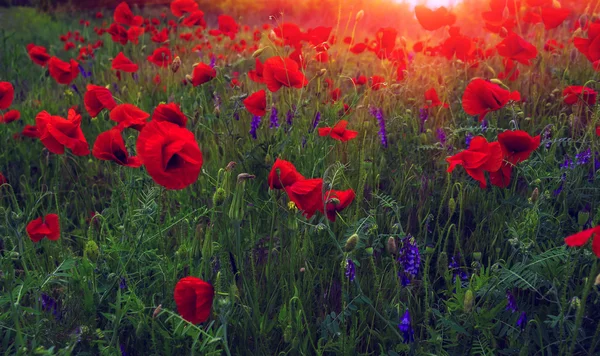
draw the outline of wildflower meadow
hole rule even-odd
[[[600,66],[600,0],[340,0],[256,1],[156,0],[94,1],[0,0],[0,353],[14,355],[600,355],[600,107],[596,104]]]

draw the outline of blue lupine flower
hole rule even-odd
[[[467,133],[465,139],[466,147],[469,148],[472,138],[473,140],[473,135],[471,133]]]
[[[261,118],[262,117],[254,115],[251,122],[251,128],[249,132],[253,138],[253,139],[257,139],[257,130],[259,127],[261,122]]]
[[[384,116],[383,115],[383,110],[381,109],[376,108],[372,107],[370,110],[370,114],[376,118],[378,122],[380,128],[378,133],[380,137],[381,143],[384,148],[387,148],[388,146],[387,136]]]
[[[350,281],[351,282],[353,282],[355,278],[356,271],[354,262],[350,259],[347,259],[347,261],[345,275]]]
[[[437,137],[440,142],[443,146],[446,144],[446,140],[447,140],[446,134],[443,129],[439,128],[436,130],[437,136]]]
[[[525,312],[522,312],[516,324],[516,326],[521,328],[521,332],[522,331],[525,329],[527,322],[527,317]]]
[[[270,119],[270,124],[269,128],[278,128],[280,125],[278,121],[278,112],[275,106],[272,106],[271,110]]]
[[[418,247],[414,238],[409,235],[402,240],[402,244],[397,261],[401,264],[402,270],[397,273],[399,277],[403,286],[407,286],[412,278],[416,277],[419,271],[421,259],[420,254]]]
[[[321,118],[321,113],[319,112],[317,112],[313,121],[312,128],[310,132],[313,132],[315,130],[319,123]]]
[[[576,164],[578,165],[582,165],[586,164],[590,162],[592,157],[591,151],[591,147],[586,150],[581,152],[575,156]]]
[[[409,310],[407,309],[404,314],[398,326],[403,335],[403,342],[406,343],[410,343],[414,341],[414,331],[411,325],[411,319]]]
[[[506,296],[508,303],[506,307],[506,310],[511,310],[512,312],[513,313],[517,311],[518,310],[515,297],[514,296],[509,290],[506,291]]]
[[[452,271],[453,275],[453,284],[456,280],[456,276],[460,277],[461,280],[464,281],[468,280],[469,276],[469,275],[466,271],[462,270],[460,265],[457,261],[461,260],[460,259],[460,255],[456,255],[451,257],[451,262],[449,263],[448,268]]]

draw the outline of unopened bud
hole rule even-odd
[[[504,86],[504,84],[500,79],[494,78],[489,81],[491,82],[498,85],[503,86]]]
[[[160,313],[162,310],[162,304],[160,304],[154,311],[152,317],[153,319],[157,317]]]
[[[449,214],[449,218],[452,217],[456,209],[456,202],[454,198],[452,196],[449,200],[448,205]]]
[[[395,254],[397,251],[397,245],[396,241],[394,237],[389,237],[387,241],[386,247],[387,251],[391,254]]]
[[[534,203],[538,200],[539,196],[539,189],[536,187],[533,192],[531,196],[531,201]]]
[[[253,58],[255,58],[259,56],[263,53],[266,48],[267,47],[262,47],[264,48],[260,48],[253,52],[252,57]]]
[[[317,77],[321,77],[325,75],[327,72],[328,71],[324,68],[323,68],[317,73]]]
[[[588,222],[590,214],[589,213],[589,212],[580,211],[578,214],[577,220],[579,225],[582,226],[583,226]]]
[[[237,182],[240,183],[247,180],[256,178],[256,176],[248,173],[242,173],[237,176]]]
[[[350,252],[355,249],[356,246],[359,240],[359,236],[356,233],[351,236],[348,239],[345,245],[344,249],[346,252]]]
[[[364,10],[361,9],[361,10],[357,12],[355,19],[356,22],[359,22],[364,16]]]
[[[598,274],[595,279],[595,286],[596,286],[600,285],[600,274]]]
[[[173,60],[171,64],[171,69],[173,73],[176,73],[179,69],[181,65],[181,60],[179,56],[176,56]]]
[[[474,302],[474,298],[473,291],[470,289],[466,291],[464,299],[463,305],[465,312],[470,313],[472,309]]]

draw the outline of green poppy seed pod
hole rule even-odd
[[[220,206],[224,201],[226,197],[226,192],[224,188],[218,187],[213,196],[213,205],[216,206]]]
[[[445,275],[447,270],[448,270],[448,260],[447,253],[445,252],[441,252],[439,255],[437,266],[438,271],[442,274]]]
[[[448,202],[449,219],[450,218],[451,218],[455,212],[456,210],[456,202],[454,198],[452,197],[451,197]]]
[[[481,261],[482,255],[482,253],[480,252],[474,252],[473,255],[473,259],[477,261]]]
[[[595,279],[595,286],[596,286],[600,285],[600,274],[598,274]]]
[[[538,200],[539,196],[539,189],[536,187],[533,192],[531,196],[531,202],[535,203]]]
[[[425,253],[426,255],[430,255],[434,253],[435,251],[435,247],[431,246],[426,246],[425,249]]]
[[[412,110],[410,109],[406,109],[406,113],[410,115],[411,113],[412,115]]]
[[[355,18],[355,21],[358,22],[364,17],[364,9],[363,11],[362,9],[358,11]]]
[[[588,222],[590,214],[589,213],[589,212],[580,211],[578,214],[577,220],[579,225],[582,226],[583,226]]]
[[[373,248],[374,247],[369,247],[365,249],[365,253],[370,256],[372,256],[374,251]]]
[[[348,239],[345,245],[344,249],[346,252],[350,252],[354,250],[359,240],[359,236],[356,233],[351,236]]]
[[[273,160],[272,155],[268,153],[265,157],[265,164],[270,165],[272,164]]]
[[[474,302],[474,298],[473,291],[469,289],[469,290],[466,291],[463,303],[463,307],[465,312],[470,313],[472,309]]]
[[[264,48],[260,48],[253,52],[252,57],[253,58],[257,58],[259,56],[265,51],[266,47],[262,47]]]
[[[397,252],[397,245],[396,241],[394,237],[389,237],[386,244],[386,248],[388,252],[389,253],[393,255],[394,254]]]
[[[84,248],[84,256],[88,258],[91,261],[96,262],[99,256],[99,250],[98,246],[93,240],[89,240],[86,244]]]

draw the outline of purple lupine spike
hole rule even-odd
[[[443,129],[439,128],[436,131],[437,137],[439,141],[442,145],[443,146],[445,146],[446,142],[447,139],[446,134]]]
[[[347,261],[345,275],[349,280],[351,282],[353,282],[355,279],[356,271],[354,262],[350,259],[347,259]]]
[[[290,109],[289,109],[286,115],[286,121],[287,125],[291,127],[293,123],[294,114],[292,110]]]
[[[216,65],[216,57],[213,55],[212,55],[210,60],[210,64],[209,64],[211,68],[214,68]]]
[[[240,120],[239,112],[237,111],[235,111],[233,115],[235,120],[238,121]]]
[[[481,126],[482,132],[486,132],[488,128],[488,121],[484,119],[483,121],[482,119]]]
[[[517,327],[521,327],[520,328],[522,332],[525,328],[527,324],[527,316],[525,312],[522,312],[516,324]]]
[[[572,159],[567,155],[565,155],[564,158],[564,162],[561,164],[559,166],[560,169],[570,169],[574,167],[574,165]]]
[[[398,272],[398,276],[401,278],[401,282],[404,287],[410,284],[411,279],[416,277],[419,271],[421,259],[419,250],[415,240],[412,236],[409,235],[402,240],[402,246],[399,252],[397,260],[400,264],[402,268],[402,270]]]
[[[471,133],[467,133],[465,139],[466,147],[469,148],[472,138],[473,140],[473,135]]]
[[[261,117],[259,116],[254,115],[251,122],[251,128],[249,132],[253,139],[257,139],[257,129],[259,128],[261,121]]]
[[[313,132],[317,127],[321,119],[321,113],[319,112],[317,112],[313,121],[312,128],[310,131],[311,132]]]
[[[271,109],[270,120],[270,124],[269,128],[278,128],[280,125],[278,121],[278,112],[275,106],[273,105]]]
[[[403,342],[407,344],[410,343],[414,342],[414,331],[411,324],[411,319],[409,310],[407,309],[404,314],[399,324],[398,325],[399,330],[402,332],[403,336]]]
[[[591,148],[589,148],[586,150],[581,152],[575,156],[576,164],[578,165],[582,165],[586,164],[590,162],[592,157]]]
[[[513,313],[517,311],[518,310],[515,297],[514,296],[509,290],[506,291],[506,296],[508,304],[507,303],[506,310],[511,310],[512,312]]]
[[[72,89],[79,95],[81,95],[76,85],[75,84],[71,84],[70,87]]]
[[[119,287],[122,291],[123,290],[127,289],[127,285],[125,277],[121,277],[120,281],[119,282]]]
[[[383,115],[383,110],[379,108],[372,107],[370,110],[370,114],[376,118],[378,122],[379,126],[379,131],[378,133],[380,137],[381,143],[384,148],[387,148],[388,146],[387,136],[384,116]]]

